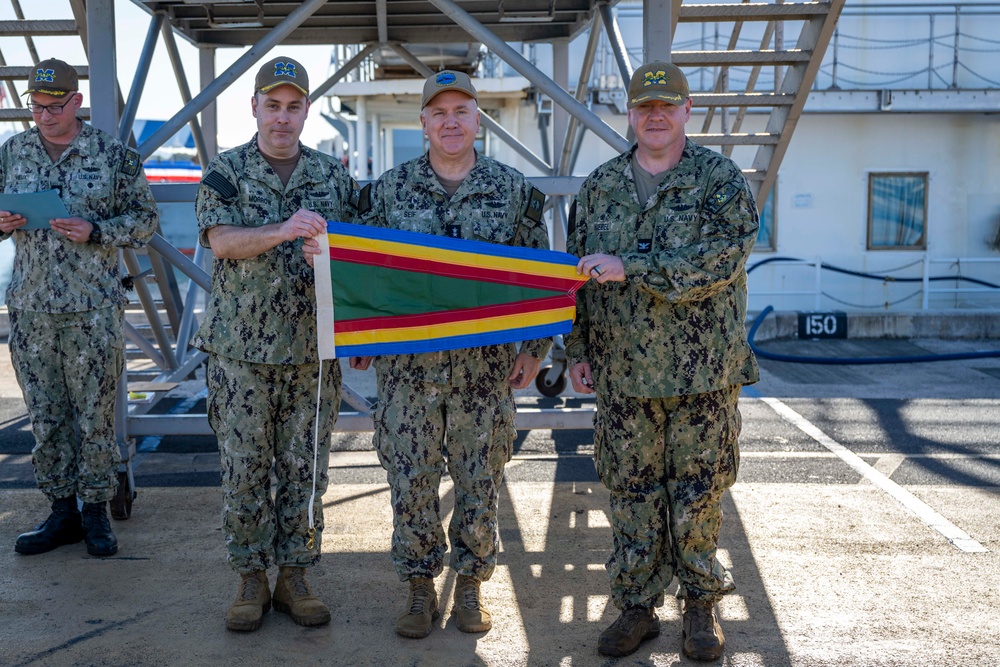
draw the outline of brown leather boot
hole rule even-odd
[[[226,614],[226,626],[229,630],[245,632],[258,630],[262,622],[262,616],[271,608],[271,596],[267,576],[264,569],[241,574],[241,580],[236,598]]]
[[[490,612],[482,606],[480,599],[480,581],[472,577],[459,575],[457,579],[452,614],[457,617],[459,631],[470,633],[487,632],[492,626],[492,618]]]
[[[279,576],[275,587],[273,601],[274,608],[280,612],[289,614],[295,623],[305,626],[319,626],[330,622],[331,616],[328,607],[316,596],[312,593],[308,583],[305,579],[305,567],[281,566]]]
[[[642,642],[654,638],[659,635],[660,630],[658,617],[652,608],[636,607],[630,607],[623,610],[618,619],[599,636],[598,651],[603,655],[619,657],[628,655],[636,651]]]
[[[396,625],[396,633],[404,637],[413,638],[423,638],[429,635],[433,627],[433,622],[439,618],[438,602],[433,580],[429,578],[417,578],[409,580],[409,590],[405,609],[402,614],[398,617]]]
[[[725,640],[714,609],[714,603],[709,600],[700,600],[684,599],[683,604],[683,617],[682,621],[684,642],[683,651],[686,656],[692,659],[702,661],[713,661],[718,659],[722,656]]]

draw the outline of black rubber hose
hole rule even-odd
[[[923,278],[900,278],[884,275],[872,274],[846,269],[821,262],[821,268],[843,274],[888,282],[910,283],[923,282]],[[973,278],[961,276],[933,276],[927,279],[931,282],[953,280],[958,280],[992,288],[1000,289],[1000,285]],[[800,259],[788,257],[772,257],[763,260],[746,269],[748,274],[759,267],[773,262],[784,261],[804,262]]]
[[[764,350],[755,345],[754,340],[755,335],[760,325],[773,310],[772,306],[768,305],[756,317],[748,334],[748,342],[755,355],[765,359],[794,363],[803,363],[833,365],[854,365],[925,362],[976,359],[985,358],[1000,357],[1000,350],[976,352],[886,357],[850,357],[846,358],[801,356],[789,355],[775,353]]]

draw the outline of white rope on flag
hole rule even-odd
[[[318,469],[319,429],[322,386],[323,382],[323,359],[321,358],[319,362],[319,371],[317,385],[317,393],[314,423],[314,430],[313,447],[314,453],[312,483],[312,490],[308,507],[308,521],[309,527],[307,533],[309,537],[307,544],[307,549],[312,550],[315,545],[315,532],[314,507],[315,503]]]

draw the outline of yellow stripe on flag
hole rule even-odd
[[[389,343],[406,342],[431,338],[444,338],[484,333],[508,329],[517,329],[549,324],[556,322],[568,320],[572,321],[575,317],[575,305],[527,313],[484,318],[453,323],[391,328],[335,334],[335,346],[364,345],[379,343]]]
[[[531,275],[572,280],[581,280],[574,265],[567,265],[482,254],[478,254],[348,235],[328,234],[330,246],[347,250],[364,251],[476,268],[509,271]]]

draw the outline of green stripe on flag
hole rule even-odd
[[[417,314],[503,304],[564,294],[564,292],[497,284],[331,260],[334,305],[337,320]]]

